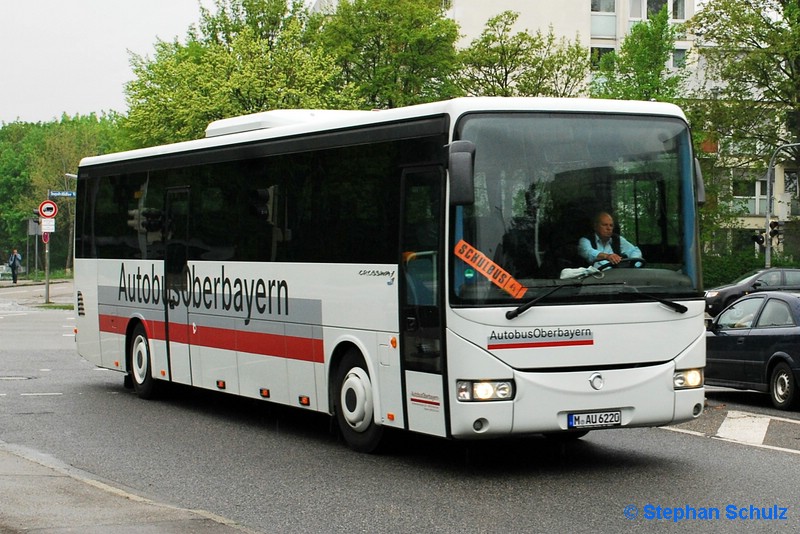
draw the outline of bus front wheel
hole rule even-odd
[[[129,372],[134,390],[140,398],[151,399],[155,397],[157,388],[156,380],[153,378],[151,370],[151,358],[149,344],[147,335],[143,325],[139,324],[134,328],[131,339],[129,359]]]
[[[376,424],[374,420],[374,410],[373,391],[369,374],[363,359],[357,350],[351,349],[343,357],[338,367],[335,380],[336,387],[334,401],[335,414],[340,431],[344,439],[350,448],[359,452],[373,453],[379,446],[383,432],[382,426]]]

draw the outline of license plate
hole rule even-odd
[[[605,411],[601,412],[575,413],[568,414],[568,428],[572,429],[577,428],[591,428],[615,426],[621,425],[621,411]]]

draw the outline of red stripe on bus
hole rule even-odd
[[[117,322],[117,317],[105,315],[99,315],[99,330],[105,332],[118,333]]]
[[[323,342],[319,339],[264,333],[246,332],[213,327],[200,327],[193,331],[193,326],[176,323],[169,323],[169,336],[171,342],[188,344],[191,339],[191,345],[211,348],[272,356],[295,360],[323,363],[324,359]],[[164,321],[147,321],[148,334],[152,340],[166,341],[166,330]],[[118,334],[123,333],[115,326],[123,320],[116,316],[100,315],[100,331]]]
[[[412,397],[410,400],[411,402],[416,403],[424,404],[434,406],[440,406],[440,402],[421,398]]]
[[[593,345],[593,340],[578,340],[574,341],[555,341],[532,343],[520,343],[498,344],[488,345],[488,350],[509,349],[534,348],[560,347],[569,346],[580,346]]]

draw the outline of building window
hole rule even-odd
[[[607,53],[614,52],[614,48],[602,47],[591,47],[590,51],[591,57],[591,64],[593,69],[597,69],[599,66],[601,58]]]
[[[631,0],[630,5],[630,18],[635,19],[642,19],[642,0]]]
[[[631,19],[639,19],[643,20],[648,18],[653,15],[657,14],[664,6],[668,6],[668,10],[673,20],[685,20],[686,16],[685,0],[630,0],[630,10],[629,14]]]
[[[682,68],[686,66],[687,50],[683,49],[674,49],[672,56],[672,67],[677,69],[678,68]]]
[[[793,216],[800,215],[800,202],[798,199],[799,187],[798,180],[800,173],[797,169],[784,169],[784,192],[789,196],[789,212],[786,216]]]
[[[667,4],[667,0],[647,0],[647,12],[648,18],[653,15],[659,13],[663,7]]]
[[[740,171],[734,170],[733,192],[734,200],[739,202],[742,206],[746,208],[747,215],[765,215],[767,208],[767,199],[766,194],[767,184],[766,180],[755,180],[749,179]]]
[[[672,0],[672,20],[685,20],[686,16],[685,11],[685,0]]]
[[[615,13],[616,11],[615,4],[616,0],[592,0],[591,5],[591,11],[601,13]]]

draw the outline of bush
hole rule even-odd
[[[756,256],[750,251],[740,251],[725,256],[709,255],[703,256],[703,280],[705,288],[712,288],[730,283],[747,273],[759,269],[763,269],[765,265],[765,258],[763,252]],[[792,258],[773,253],[771,260],[771,267],[785,267],[800,268],[800,262]]]

